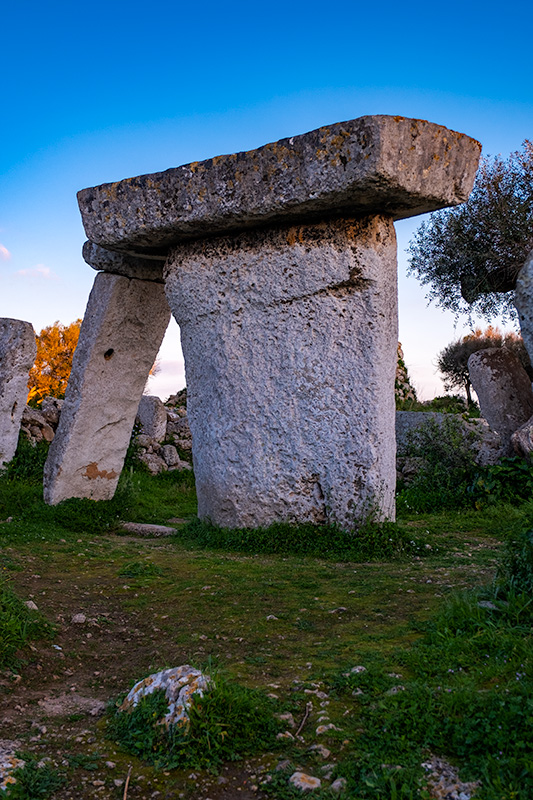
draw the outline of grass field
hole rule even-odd
[[[412,514],[383,529],[368,525],[348,540],[335,530],[278,526],[255,537],[246,532],[225,532],[195,523],[195,492],[190,475],[167,474],[157,477],[126,470],[116,499],[108,504],[71,500],[53,509],[43,505],[37,467],[0,479],[0,596],[2,740],[14,741],[27,764],[7,797],[102,798],[292,798],[303,794],[287,781],[296,769],[322,779],[312,797],[334,797],[329,785],[341,776],[346,782],[343,796],[353,798],[429,798],[428,763],[438,757],[457,769],[463,782],[479,782],[475,796],[484,800],[525,800],[533,795],[531,670],[532,659],[530,570],[533,505],[526,503],[433,514]],[[114,702],[149,672],[188,663],[215,673],[227,690],[225,708],[238,707],[248,690],[259,691],[240,725],[220,723],[221,704],[210,712],[207,704],[196,709],[204,745],[165,763],[163,743],[155,738],[151,753],[133,755],[113,738]],[[177,535],[167,539],[138,538],[120,533],[120,520],[168,524],[173,519],[193,520],[191,524],[176,524]],[[39,611],[29,611],[21,601],[33,600]],[[220,736],[226,749],[216,748]]]

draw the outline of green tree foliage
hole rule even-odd
[[[438,355],[437,366],[443,376],[445,389],[449,391],[453,389],[463,389],[466,393],[468,406],[472,403],[471,390],[471,384],[467,365],[470,355],[484,349],[504,346],[515,353],[530,376],[533,377],[533,371],[521,336],[510,332],[504,334],[496,327],[489,326],[484,330],[477,328],[470,334],[447,345]]]
[[[42,329],[37,338],[37,353],[34,365],[30,371],[28,386],[28,401],[40,404],[45,397],[49,395],[63,399],[71,370],[73,354],[77,344],[82,320],[78,319],[69,325],[64,325],[58,321]]]
[[[408,249],[410,256],[410,273],[416,275],[423,284],[429,286],[428,299],[436,301],[438,305],[456,313],[477,313],[489,319],[500,313],[514,318],[513,294],[517,276],[533,246],[533,142],[525,140],[520,151],[513,152],[507,160],[497,157],[483,159],[471,194],[467,202],[455,208],[436,212],[419,227]]]

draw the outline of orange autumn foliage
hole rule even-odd
[[[82,320],[78,319],[67,326],[58,321],[42,329],[37,338],[37,353],[34,365],[30,371],[28,385],[28,403],[40,404],[44,398],[48,395],[63,399],[71,370],[73,355],[77,344]]]

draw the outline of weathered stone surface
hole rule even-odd
[[[176,529],[172,527],[145,523],[125,522],[121,524],[122,529],[135,536],[148,537],[163,537],[174,536],[176,533]]]
[[[158,396],[142,395],[137,412],[136,420],[142,427],[143,433],[158,442],[162,442],[166,436],[167,422],[167,410]]]
[[[522,337],[531,362],[533,365],[533,250],[529,255],[524,266],[519,273],[516,284],[514,303],[518,312]]]
[[[27,399],[29,371],[33,365],[36,354],[36,342],[33,328],[30,323],[10,318],[0,318],[0,469],[11,460],[16,450],[21,419]]]
[[[518,455],[530,458],[533,454],[533,416],[514,432],[511,437],[511,442],[514,452]]]
[[[292,227],[281,227],[182,245],[168,258],[166,282],[169,303],[181,329],[188,388],[188,417],[193,439],[193,452],[200,516],[223,526],[262,526],[277,520],[336,521],[346,527],[371,510],[393,519],[395,482],[394,387],[397,341],[396,239],[391,217],[372,217]]]
[[[155,359],[168,324],[170,313],[161,283],[142,281],[100,272],[96,277],[83,322],[58,429],[45,466],[44,494],[46,502],[55,504],[69,497],[86,497],[94,499],[110,499],[113,495],[119,478],[141,396],[151,367]]]
[[[208,675],[188,665],[181,666],[164,670],[153,674],[135,684],[120,707],[119,711],[129,711],[133,710],[142,697],[149,695],[159,689],[164,691],[168,702],[168,713],[162,718],[161,723],[167,726],[174,725],[181,727],[188,727],[189,721],[188,709],[191,707],[195,693],[202,698],[205,691],[214,686],[214,683]]]
[[[468,361],[468,367],[470,379],[479,401],[481,413],[493,430],[500,434],[504,455],[511,455],[513,451],[511,440],[512,434],[533,416],[533,393],[530,380],[527,374],[516,355],[504,347],[485,349],[471,355]]]
[[[296,770],[289,779],[290,784],[303,791],[308,791],[321,788],[321,780],[318,778]]]
[[[82,253],[84,259],[93,269],[143,280],[153,280],[163,283],[163,275],[164,257],[146,258],[131,256],[127,254],[110,251],[92,242],[88,241],[83,244]]]
[[[388,116],[367,116],[329,126],[263,146],[257,150],[222,156],[168,170],[82,190],[77,197],[89,241],[132,255],[164,255],[170,247],[184,240],[282,222],[291,223],[321,219],[333,214],[351,216],[358,214],[385,213],[397,220],[463,202],[472,188],[481,148],[478,142],[464,135],[426,121]]]

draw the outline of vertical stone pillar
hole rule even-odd
[[[397,323],[396,237],[391,217],[374,215],[362,218],[270,228],[179,245],[170,255],[166,269],[166,296],[181,330],[188,391],[188,415],[194,443],[193,449],[200,517],[225,527],[264,526],[276,521],[336,522],[345,527],[371,512],[394,519],[395,459],[395,418],[394,385],[398,336]]]
[[[515,292],[514,303],[518,311],[521,333],[523,340],[531,362],[533,365],[533,250],[529,255],[523,267],[518,275]]]
[[[44,476],[44,496],[47,503],[54,504],[71,497],[83,497],[98,500],[112,498],[119,478],[141,396],[151,367],[156,357],[170,318],[170,311],[165,298],[163,285],[159,282],[129,278],[100,272],[96,277],[82,325],[57,433],[51,445]]]
[[[0,318],[0,468],[4,467],[13,457],[16,451],[21,419],[28,393],[28,374],[35,361],[36,351],[35,334],[31,323],[15,319]]]

